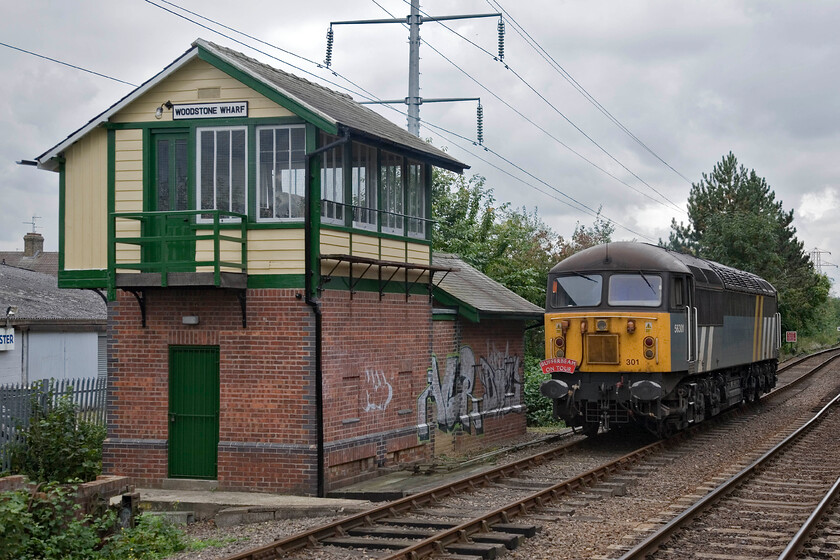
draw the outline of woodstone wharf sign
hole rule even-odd
[[[218,118],[227,118],[248,117],[248,101],[240,101],[238,102],[199,103],[193,104],[172,104],[172,110],[173,120],[197,119]]]
[[[5,351],[14,350],[15,335],[14,328],[0,328],[0,351]]]

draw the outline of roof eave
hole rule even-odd
[[[38,168],[47,170],[56,171],[59,165],[56,159],[71,145],[97,127],[109,121],[111,117],[154,87],[163,80],[199,55],[199,48],[194,46],[160,72],[142,84],[137,88],[125,96],[109,108],[92,119],[85,125],[73,133],[60,143],[34,159],[38,162]]]
[[[416,154],[435,166],[450,171],[457,173],[463,173],[463,171],[470,168],[470,166],[452,158],[448,158],[437,155],[433,153],[413,148],[405,144],[390,140],[369,132],[348,126],[348,130],[353,136],[377,143],[383,146],[391,146],[402,151]]]
[[[266,87],[284,97],[305,110],[315,116],[320,120],[328,123],[337,130],[338,122],[334,119],[291,93],[287,90],[271,82],[248,68],[218,49],[204,39],[199,38],[193,44],[193,46],[200,49],[205,52],[200,52],[199,56],[206,53],[221,60]],[[306,115],[298,115],[307,120]]]

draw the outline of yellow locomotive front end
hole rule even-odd
[[[612,312],[594,311],[593,312],[549,313],[545,314],[546,350],[546,359],[559,358],[575,362],[575,369],[580,372],[602,372],[623,373],[629,376],[638,373],[665,372],[671,370],[671,319],[669,313]]]

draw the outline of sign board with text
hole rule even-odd
[[[15,333],[14,328],[0,328],[0,351],[7,351],[14,350],[15,337]]]
[[[549,358],[551,359],[544,360],[540,362],[540,366],[544,374],[548,374],[561,372],[566,373],[574,373],[577,362],[574,360],[566,358]]]
[[[786,342],[789,343],[796,343],[797,341],[797,331],[786,331]]]

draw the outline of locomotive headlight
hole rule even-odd
[[[636,325],[634,320],[628,320],[627,323],[627,334],[631,334],[635,332]]]
[[[645,358],[650,360],[654,358],[656,354],[654,347],[655,345],[655,339],[649,336],[644,338],[643,343],[645,348],[644,353]]]
[[[565,339],[561,337],[557,337],[559,338],[554,339],[555,351],[554,356],[560,358],[565,357]]]
[[[607,331],[608,327],[608,321],[605,319],[598,319],[596,322],[596,331]]]

